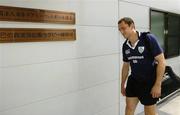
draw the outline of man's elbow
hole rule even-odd
[[[161,68],[165,68],[166,64],[166,61],[163,54],[161,54],[157,56],[156,59],[158,63],[158,64]]]
[[[163,58],[161,58],[158,62],[159,66],[163,68],[167,67],[166,66],[166,60]]]

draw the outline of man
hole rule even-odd
[[[156,37],[152,34],[148,33],[146,34],[137,32],[135,28],[135,26],[134,22],[131,18],[127,17],[123,17],[125,18],[120,19],[118,23],[118,26],[119,30],[126,40],[123,45],[123,64],[122,69],[121,88],[121,92],[123,96],[126,96],[126,106],[125,115],[134,115],[135,110],[137,105],[139,101],[144,105],[144,109],[145,115],[156,115],[156,103],[161,95],[161,84],[165,69],[165,60],[164,55],[162,50],[157,42]],[[129,72],[129,66],[131,69],[131,73],[129,77],[128,78]],[[127,79],[126,89],[125,87],[125,83]]]

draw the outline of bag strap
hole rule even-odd
[[[150,59],[154,59],[154,58],[151,47],[149,39],[147,35],[151,33],[149,32],[144,32],[142,33],[141,34],[141,35],[145,44],[145,47],[149,53],[149,56],[147,56],[152,58]]]

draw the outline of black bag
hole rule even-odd
[[[166,97],[174,92],[179,89],[180,89],[180,77],[176,75],[174,71],[173,72],[172,67],[168,66],[166,66],[165,73],[165,77],[163,79],[162,86],[161,97],[160,98],[162,99]]]

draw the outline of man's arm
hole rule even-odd
[[[122,70],[121,79],[121,92],[124,97],[125,95],[125,83],[128,76],[129,70],[129,65],[130,67],[129,62],[123,62]]]
[[[164,75],[166,62],[165,61],[164,54],[162,53],[158,55],[155,57],[156,62],[157,61],[158,62],[156,70],[156,80],[154,85],[151,91],[152,97],[155,98],[162,96],[161,95],[161,86],[162,80]]]

